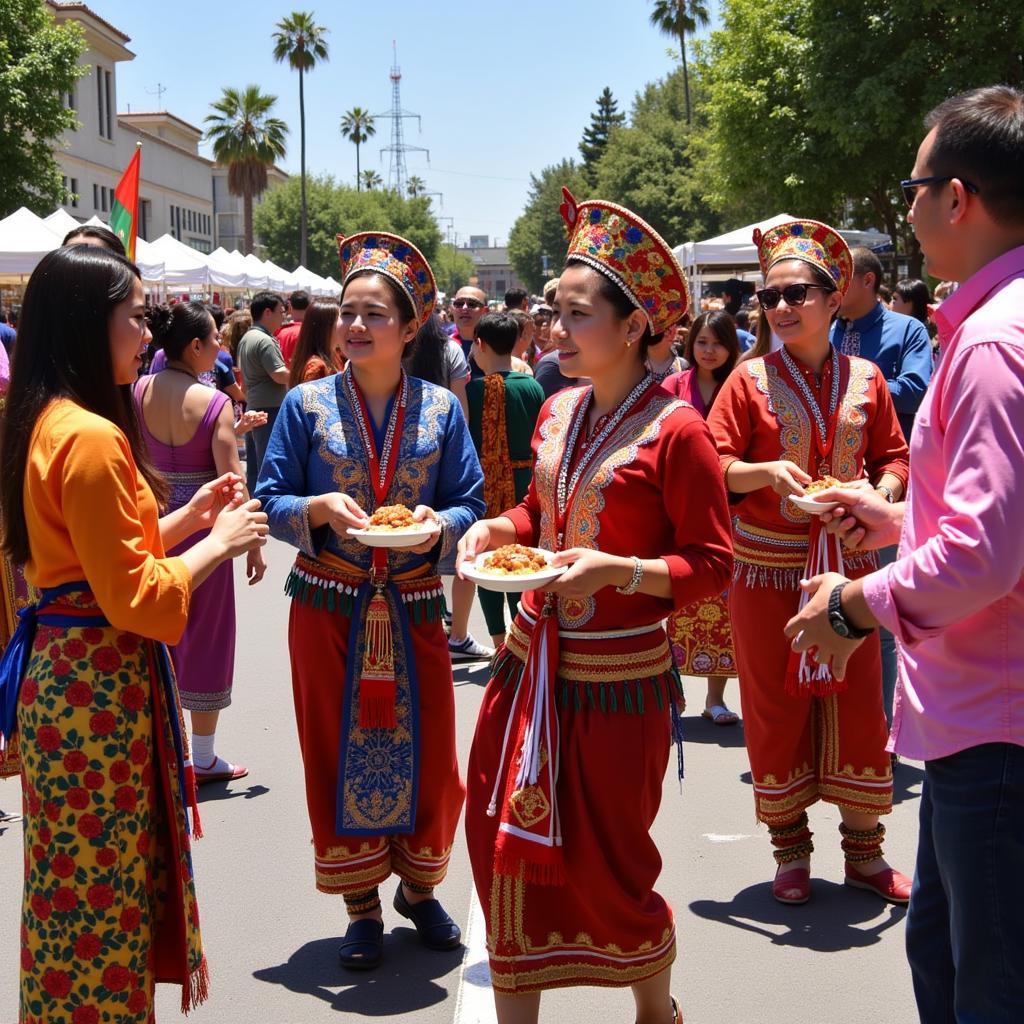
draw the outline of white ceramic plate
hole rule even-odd
[[[441,530],[440,524],[431,521],[415,528],[383,531],[366,529],[349,529],[348,534],[368,547],[399,548],[406,548],[416,546],[437,535]]]
[[[806,512],[813,515],[819,515],[831,511],[839,506],[840,502],[830,501],[821,502],[816,500],[812,497],[790,495],[788,500],[797,507]]]
[[[552,567],[540,572],[522,575],[498,575],[481,570],[482,563],[494,552],[489,551],[478,555],[472,566],[464,565],[461,571],[465,578],[488,590],[505,593],[523,592],[541,587],[551,582],[564,572],[569,566]],[[550,562],[553,553],[544,549],[533,548]]]

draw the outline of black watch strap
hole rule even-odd
[[[855,626],[844,613],[841,604],[841,594],[845,587],[849,585],[849,580],[837,585],[830,594],[828,612],[830,623],[838,634],[846,638],[859,640],[868,637],[874,629],[863,629]]]

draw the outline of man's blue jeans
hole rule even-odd
[[[920,813],[919,847],[912,895],[906,925],[906,943],[921,1024],[1018,1024],[1024,1017],[1024,746],[991,742],[926,763]]]
[[[259,472],[268,446],[273,427],[280,408],[270,408],[255,411],[263,411],[267,413],[268,419],[265,426],[255,428],[245,435],[246,459],[246,485],[251,498],[254,494]]]

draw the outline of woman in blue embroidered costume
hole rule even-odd
[[[792,652],[782,630],[801,604],[799,581],[829,569],[863,576],[874,567],[874,553],[843,552],[835,538],[826,536],[819,519],[791,503],[814,479],[829,476],[901,497],[908,473],[907,450],[885,380],[870,361],[841,355],[829,343],[829,326],[852,275],[852,261],[845,240],[829,226],[813,221],[790,221],[754,236],[766,285],[758,294],[762,309],[759,338],[771,330],[783,343],[781,350],[744,361],[724,383],[709,417],[727,487],[738,498],[734,540],[736,568],[730,595],[730,614],[742,690],[746,742],[751,765],[757,817],[768,825],[777,864],[772,894],[783,903],[804,903],[810,896],[809,858],[813,848],[806,809],[820,799],[839,806],[847,885],[870,889],[892,902],[908,902],[910,880],[888,866],[882,856],[883,827],[878,816],[892,811],[892,780],[881,694],[880,648],[876,638],[858,648],[843,684],[833,679],[828,666]]]
[[[668,991],[676,941],[672,910],[654,888],[662,863],[650,832],[658,807],[682,694],[662,620],[675,609],[724,590],[731,566],[728,505],[710,433],[698,412],[663,389],[645,367],[646,347],[686,313],[688,297],[681,271],[670,250],[650,227],[623,208],[595,200],[578,205],[568,193],[562,210],[571,234],[566,268],[559,281],[551,332],[565,376],[589,376],[592,386],[564,390],[545,402],[534,437],[535,469],[529,492],[521,505],[471,528],[460,546],[460,565],[491,548],[514,542],[551,548],[567,571],[545,591],[524,594],[483,700],[467,776],[467,833],[476,889],[487,920],[491,976],[499,1024],[532,1024],[538,1018],[541,990],[570,985],[632,986],[639,1024],[666,1024],[683,1020]]]
[[[462,412],[451,392],[406,375],[401,363],[404,350],[435,305],[434,277],[422,254],[406,240],[381,232],[338,239],[343,281],[341,314],[346,372],[297,386],[284,400],[261,471],[257,492],[267,509],[272,534],[300,550],[286,586],[292,599],[289,638],[295,706],[313,840],[317,889],[344,895],[350,921],[339,955],[343,967],[372,969],[382,957],[383,928],[378,886],[394,873],[399,877],[394,908],[414,921],[424,945],[447,950],[460,944],[460,931],[432,894],[444,878],[465,793],[456,763],[453,680],[442,621],[445,600],[435,565],[484,509],[482,473]],[[441,536],[405,549],[367,548],[346,533],[364,526],[376,507],[405,505],[417,520],[438,522]]]
[[[184,806],[195,801],[176,689],[164,643],[177,643],[184,630],[193,590],[226,559],[264,543],[266,520],[255,501],[239,506],[242,478],[228,473],[202,486],[188,503],[158,520],[158,500],[165,488],[146,456],[130,393],[148,341],[139,271],[121,255],[77,245],[57,250],[42,259],[27,287],[0,454],[5,550],[42,596],[26,610],[0,664],[0,748],[16,726],[21,751],[25,817],[25,883],[22,919],[20,1024],[74,1024],[115,1020],[123,1024],[152,1023],[154,981],[181,983],[183,1011],[205,998],[207,984]],[[165,550],[207,526],[211,533],[173,558]]]

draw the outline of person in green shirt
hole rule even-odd
[[[529,375],[512,370],[512,353],[520,334],[515,319],[507,313],[487,313],[477,323],[472,353],[474,361],[484,374],[467,385],[470,432],[483,468],[487,519],[498,516],[522,500],[529,486],[533,468],[531,440],[545,396],[542,387]],[[453,588],[453,624],[449,646],[455,656],[462,645],[475,641],[468,634],[468,619],[475,585],[456,576]],[[503,594],[481,590],[479,598],[492,643],[498,648],[506,639]],[[505,595],[511,614],[515,615],[518,594]]]

